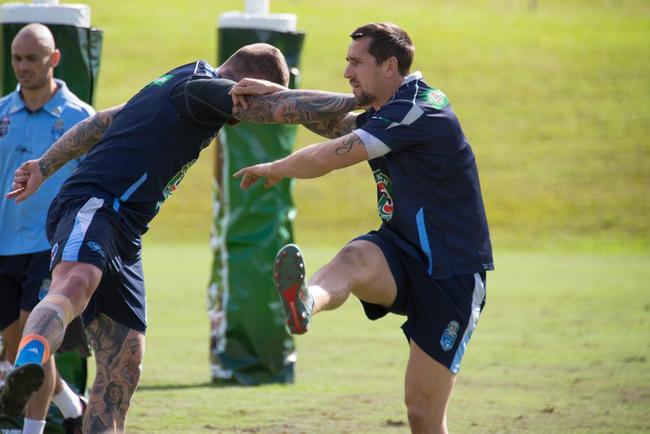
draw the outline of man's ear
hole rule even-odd
[[[396,57],[395,56],[391,56],[384,62],[385,68],[385,73],[387,77],[391,77],[395,75],[395,74],[399,74],[398,65],[398,61]]]
[[[57,67],[59,63],[61,58],[61,54],[59,50],[57,49],[55,49],[53,53],[50,55],[50,59],[51,65],[53,68]]]

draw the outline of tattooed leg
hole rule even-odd
[[[50,357],[59,347],[63,340],[65,329],[71,320],[83,311],[100,280],[102,273],[100,269],[91,265],[75,262],[58,263],[53,272],[53,281],[48,295],[32,310],[25,324],[14,367],[5,378],[5,385],[0,391],[0,413],[16,417],[20,415],[33,394],[37,392],[36,399],[44,398],[48,401],[51,394],[53,371],[45,371],[54,369],[54,365],[50,363]],[[44,393],[44,397],[38,394],[39,388]],[[30,407],[28,416],[33,415]],[[44,389],[43,382],[47,383]]]
[[[106,316],[101,314],[86,327],[87,333],[96,358],[96,377],[90,392],[89,402],[84,419],[84,433],[124,433],[126,422],[126,416],[132,397],[139,382],[141,371],[141,364],[144,353],[144,335],[117,322]]]
[[[49,348],[49,354],[54,354],[61,344],[67,325],[76,317],[82,313],[101,279],[102,273],[97,267],[87,264],[75,262],[63,262],[54,267],[51,286],[47,296],[33,309],[26,322],[23,332],[23,336],[36,335],[43,337],[47,341]]]

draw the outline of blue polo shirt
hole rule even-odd
[[[382,221],[382,230],[398,246],[417,261],[422,261],[431,276],[439,279],[493,269],[492,249],[474,154],[444,93],[426,84],[420,72],[407,76],[392,98],[378,110],[370,109],[357,117],[357,132],[369,153],[369,161],[377,187],[378,209]]]
[[[42,186],[32,196],[20,203],[5,198],[6,193],[11,190],[15,171],[25,161],[38,158],[62,135],[75,124],[94,114],[93,108],[76,97],[61,80],[56,80],[59,89],[51,99],[41,108],[33,112],[26,108],[18,89],[0,100],[0,255],[4,256],[33,253],[50,249],[45,233],[45,224],[48,208],[64,180],[71,174],[78,164],[76,160],[69,162],[44,182]]]

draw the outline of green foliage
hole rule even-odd
[[[349,34],[356,26],[372,21],[394,21],[407,29],[416,43],[415,69],[423,71],[429,83],[444,90],[450,99],[477,154],[484,195],[496,247],[643,250],[650,248],[650,60],[650,4],[642,0],[561,1],[557,0],[471,1],[415,0],[408,2],[376,0],[314,2],[305,0],[272,1],[272,13],[296,13],[299,28],[308,34],[302,59],[303,87],[346,92],[350,90],[342,75]],[[100,108],[123,102],[143,85],[175,65],[199,58],[216,61],[216,18],[225,11],[243,7],[243,3],[209,0],[163,2],[155,5],[149,2],[117,0],[111,2],[92,0],[93,23],[106,31],[98,96]],[[320,179],[296,182],[295,197],[299,213],[296,225],[297,239],[339,244],[378,225],[370,170],[361,165]],[[150,239],[173,241],[207,239],[211,213],[210,192],[213,152],[211,148],[190,172],[173,199],[167,203],[153,227]],[[297,147],[322,140],[301,128]]]
[[[498,270],[488,274],[488,302],[465,356],[448,415],[451,433],[650,433],[650,349],[646,333],[650,326],[650,296],[647,290],[650,272],[648,255],[544,254],[510,252],[497,255]],[[310,332],[297,338],[298,360],[295,385],[250,387],[211,387],[208,357],[208,320],[204,302],[210,254],[206,246],[153,245],[144,250],[145,271],[148,280],[149,326],[142,382],[134,398],[128,420],[128,433],[233,433],[240,432],[281,433],[400,433],[408,431],[403,398],[403,375],[408,349],[400,327],[403,317],[391,316],[375,322],[366,321],[359,303],[352,297],[341,309],[316,315]],[[304,246],[309,274],[335,254],[334,249]]]

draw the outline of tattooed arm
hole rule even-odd
[[[233,100],[233,113],[236,119],[258,122],[301,123],[306,127],[316,133],[331,139],[339,137],[351,132],[355,129],[357,114],[348,112],[355,108],[352,95],[307,91],[300,91],[288,92],[286,87],[265,80],[245,78],[237,83],[229,92]],[[275,98],[254,98],[256,96],[276,94]],[[282,98],[288,99],[283,104]]]
[[[6,195],[7,198],[15,198],[17,203],[27,199],[41,185],[44,180],[55,172],[67,162],[84,154],[96,144],[110,125],[115,115],[121,110],[122,106],[112,108],[98,112],[93,116],[75,125],[62,136],[38,159],[25,162],[16,170],[11,192]]]
[[[299,178],[303,179],[320,177],[336,169],[344,168],[368,159],[368,153],[363,143],[357,134],[353,132],[341,137],[305,147],[282,159],[267,163],[259,164],[241,169],[233,175],[242,178],[240,185],[241,189],[247,189],[254,184],[261,178],[266,178],[265,187],[271,187],[286,177]]]
[[[356,119],[359,114],[353,113],[348,113],[339,117],[315,122],[303,123],[305,127],[319,135],[332,139],[340,137],[346,134],[350,133],[356,129]]]
[[[293,90],[286,90],[264,95],[247,96],[247,107],[240,105],[233,106],[233,117],[238,120],[259,123],[307,124],[320,122],[337,117],[341,118],[356,107],[353,95],[315,91]]]

